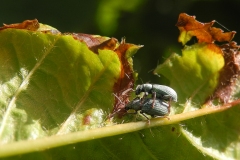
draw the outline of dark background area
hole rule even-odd
[[[10,0],[1,2],[0,9],[0,23],[4,23],[8,24],[21,22],[24,20],[37,18],[40,23],[47,24],[56,28],[62,32],[69,32],[93,34],[114,37],[120,41],[122,37],[126,37],[128,43],[140,44],[145,46],[133,57],[134,61],[134,68],[139,74],[139,83],[146,82],[167,84],[166,80],[163,76],[159,77],[152,74],[153,69],[159,64],[163,62],[171,53],[175,52],[181,54],[182,45],[177,41],[179,32],[175,25],[179,14],[183,12],[191,15],[195,15],[197,20],[201,22],[208,22],[216,20],[230,30],[234,30],[238,32],[239,28],[240,4],[240,0],[211,0],[207,1],[199,0],[116,0],[70,0],[66,1],[46,0],[39,1],[31,0]],[[233,40],[240,43],[240,36],[237,34]],[[215,26],[228,31],[219,25],[215,24]]]

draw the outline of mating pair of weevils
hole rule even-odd
[[[138,97],[134,99],[125,106],[126,111],[127,110],[132,109],[136,111],[136,114],[140,109],[140,113],[144,116],[149,120],[149,119],[145,114],[151,115],[152,117],[159,116],[163,117],[167,116],[170,112],[170,102],[172,101],[177,102],[177,93],[171,88],[167,86],[154,84],[141,84],[143,85],[139,85],[136,87],[135,94],[138,95],[142,92],[144,93],[144,94],[143,98]],[[152,95],[152,98],[147,98],[148,93]]]

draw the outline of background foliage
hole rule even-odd
[[[116,0],[112,1],[108,0],[91,0],[87,1],[81,0],[56,1],[56,0],[49,1],[45,0],[39,1],[31,0],[26,0],[18,1],[10,0],[1,2],[0,9],[0,23],[10,24],[20,22],[24,20],[37,18],[41,22],[56,27],[62,32],[78,32],[91,34],[95,34],[118,38],[120,40],[124,35],[127,39],[127,42],[131,43],[144,45],[144,47],[138,52],[134,58],[134,68],[139,74],[139,83],[146,82],[159,83],[159,81],[162,83],[167,84],[166,80],[163,76],[159,77],[153,75],[152,71],[158,64],[162,62],[173,52],[181,53],[180,50],[182,48],[181,44],[177,42],[177,39],[179,32],[175,25],[177,21],[179,13],[184,12],[190,15],[195,15],[199,21],[204,22],[215,20],[222,24],[230,30],[239,31],[239,24],[237,16],[240,14],[240,1],[236,0],[210,0],[206,1],[196,0],[186,0],[182,1],[172,0]],[[237,34],[233,40],[239,42],[240,40],[239,34]]]

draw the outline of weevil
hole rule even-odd
[[[144,98],[142,99],[138,97],[131,101],[125,106],[125,110],[127,110],[131,109],[135,110],[135,113],[140,110],[140,113],[144,116],[149,120],[149,119],[145,114],[151,115],[151,117],[159,116],[164,117],[166,117],[170,112],[170,108],[169,104],[168,104],[163,101],[159,99],[152,100],[154,99],[151,98]]]
[[[135,94],[138,95],[142,92],[144,92],[145,95],[152,94],[153,98],[154,99],[158,99],[168,101],[172,101],[177,102],[177,94],[173,89],[169,87],[164,85],[152,84],[141,84],[143,85],[139,85],[136,87]]]

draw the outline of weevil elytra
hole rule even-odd
[[[152,94],[153,98],[156,99],[154,98],[167,101],[172,101],[177,102],[177,94],[173,89],[169,87],[164,85],[152,84],[141,84],[143,85],[138,85],[136,88],[135,94],[138,95],[142,92],[144,92],[145,95]]]
[[[140,110],[140,113],[144,115],[147,119],[149,119],[145,114],[151,115],[152,117],[159,116],[165,117],[166,116],[170,113],[170,108],[169,104],[168,104],[163,101],[159,99],[152,100],[154,99],[150,98],[146,98],[142,99],[138,97],[137,97],[127,104],[125,107],[126,110],[132,109],[136,111],[135,113]]]

